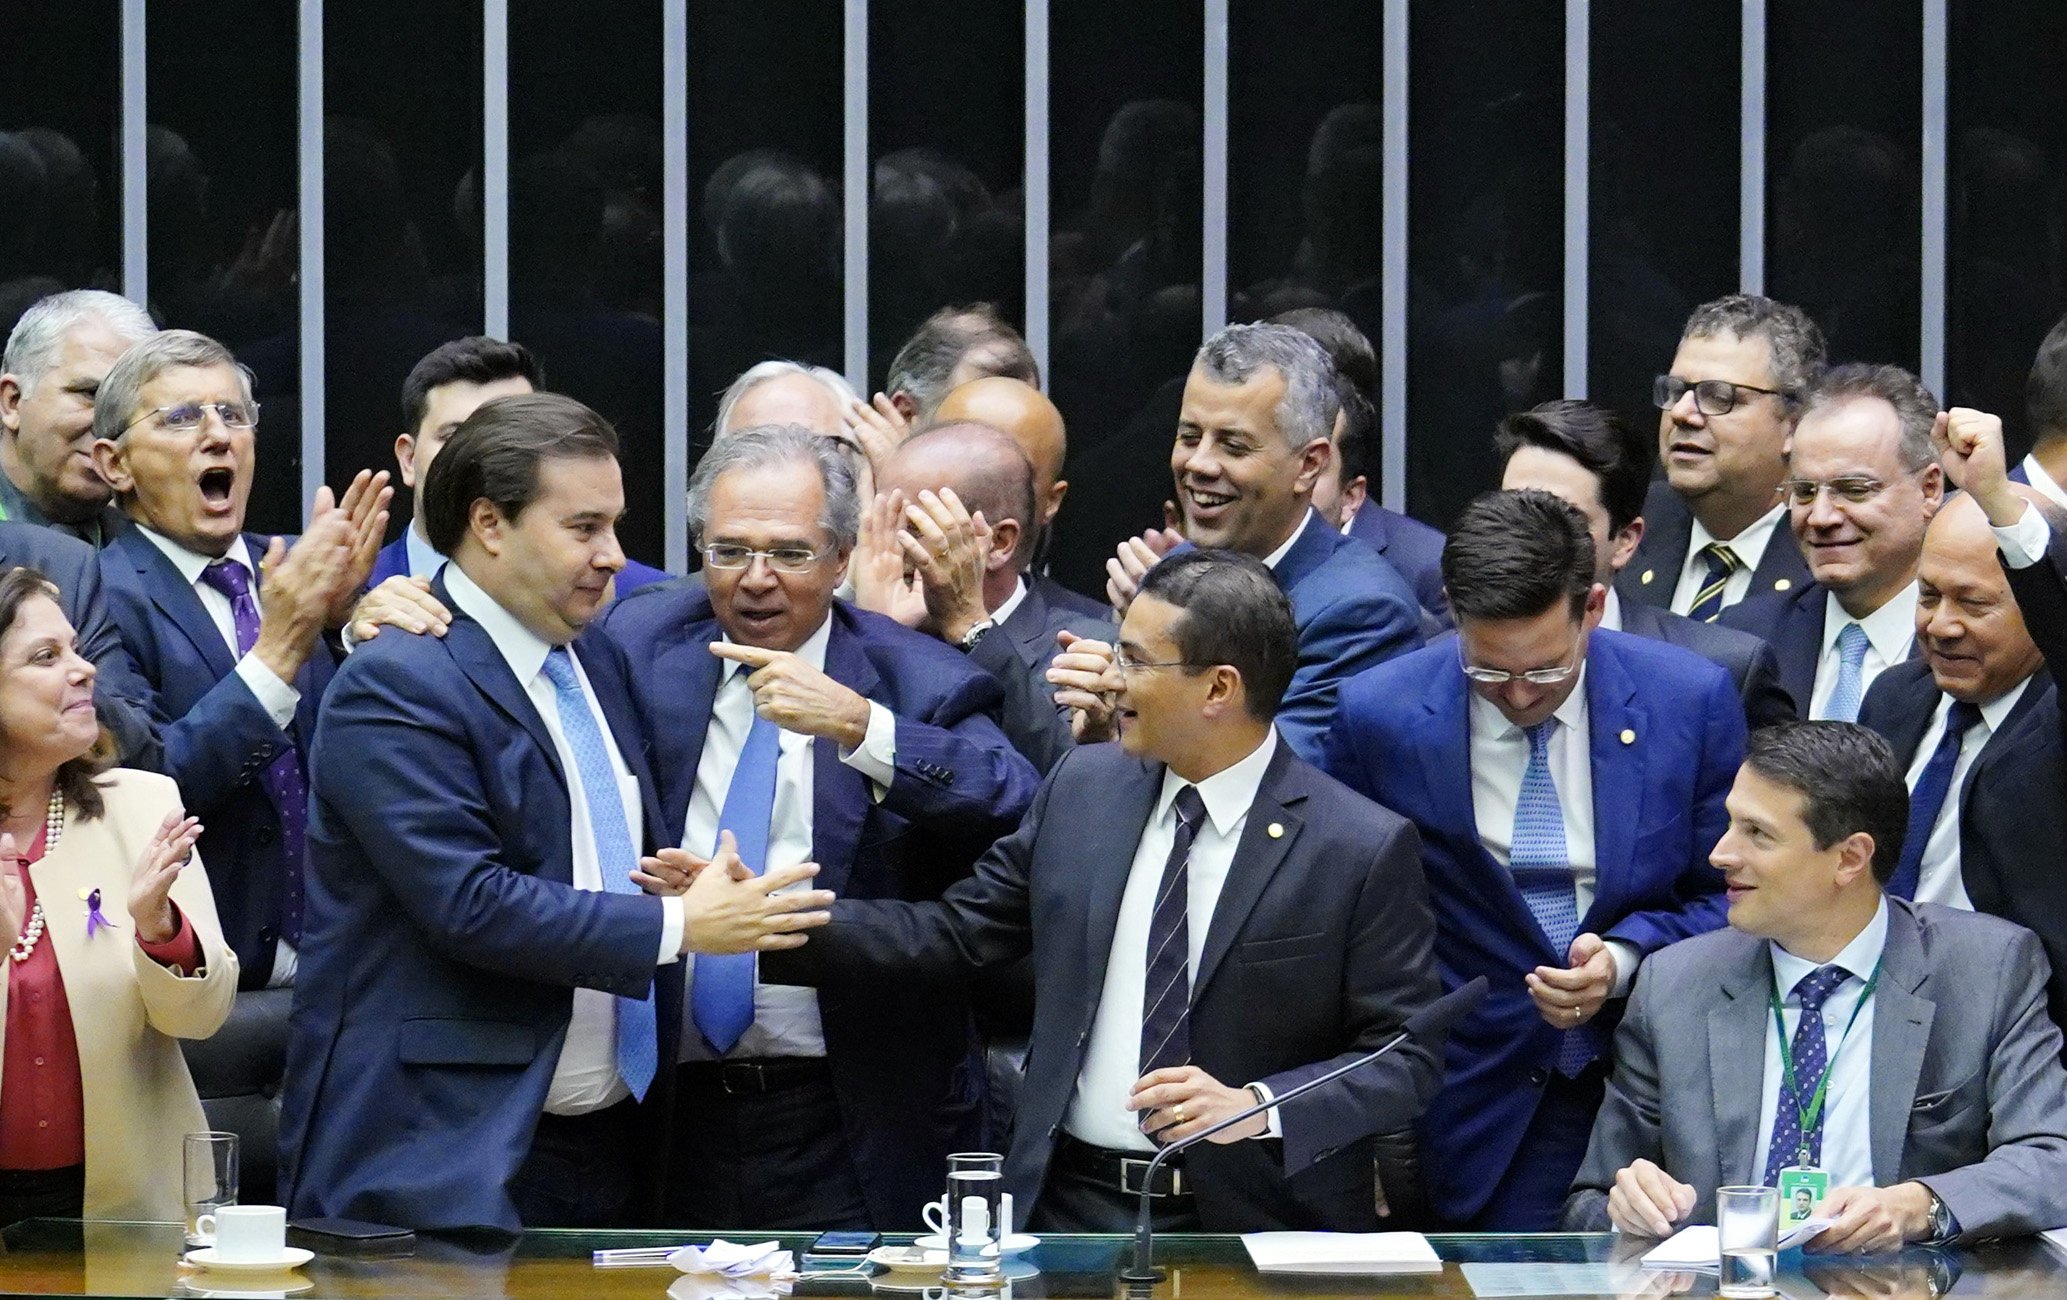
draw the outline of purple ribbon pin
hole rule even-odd
[[[87,938],[91,938],[100,930],[118,928],[101,911],[101,891],[96,887],[87,897]]]

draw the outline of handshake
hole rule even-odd
[[[678,848],[662,848],[656,856],[644,857],[630,878],[650,894],[684,899],[683,953],[731,954],[788,950],[802,946],[808,938],[805,932],[830,922],[831,891],[800,888],[820,871],[817,864],[807,862],[755,874],[740,858],[733,833],[722,830],[717,851],[707,860]]]

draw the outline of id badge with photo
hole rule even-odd
[[[1782,1224],[1798,1224],[1816,1217],[1829,1190],[1831,1178],[1826,1170],[1810,1166],[1789,1166],[1779,1171],[1780,1217]]]

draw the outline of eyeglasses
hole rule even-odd
[[[1461,643],[1459,644],[1459,658],[1463,673],[1470,681],[1491,686],[1506,685],[1517,680],[1540,686],[1556,685],[1565,681],[1578,670],[1578,650],[1574,649],[1572,661],[1563,665],[1529,670],[1517,673],[1473,665],[1464,661]]]
[[[765,559],[772,569],[780,573],[799,574],[808,572],[823,558],[825,551],[796,546],[758,549],[738,544],[718,543],[706,546],[703,550],[704,559],[710,568],[727,571],[748,569],[757,557]]]
[[[209,412],[213,411],[228,429],[246,429],[254,427],[258,417],[258,403],[250,402],[198,402],[156,407],[141,413],[124,427],[124,432],[147,419],[158,415],[160,427],[173,432],[186,433],[198,430],[203,424]]]
[[[1197,669],[1213,666],[1186,661],[1168,661],[1152,662],[1135,660],[1122,651],[1114,653],[1114,665],[1122,674],[1143,670],[1170,668]]]
[[[1852,476],[1822,481],[1794,478],[1784,480],[1777,490],[1791,505],[1805,507],[1813,505],[1823,491],[1827,488],[1833,496],[1851,504],[1865,504],[1888,486],[1880,480],[1868,477]]]
[[[1696,408],[1704,415],[1717,416],[1728,414],[1738,404],[1740,391],[1790,398],[1791,394],[1784,391],[1715,379],[1689,382],[1672,375],[1659,375],[1654,378],[1653,403],[1659,410],[1669,410],[1676,406],[1682,396],[1691,389],[1695,395]]]

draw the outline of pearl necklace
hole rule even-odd
[[[46,928],[46,918],[40,897],[32,908],[31,914],[19,937],[7,954],[16,963],[25,962],[34,952]],[[53,789],[46,815],[44,850],[46,855],[57,843],[63,833],[64,802],[61,790]]]

